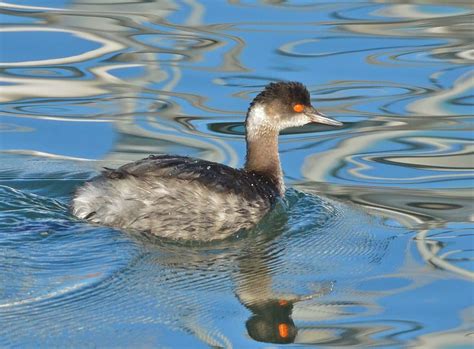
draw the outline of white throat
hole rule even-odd
[[[246,125],[247,129],[247,139],[251,140],[266,134],[277,134],[282,130],[292,127],[297,127],[304,126],[312,121],[303,113],[295,114],[290,117],[283,118],[276,116],[272,117],[267,114],[263,105],[259,104],[253,106],[249,112]]]
[[[269,116],[266,112],[264,106],[260,105],[254,105],[249,112],[247,117],[246,124],[247,154],[245,168],[265,175],[271,178],[278,187],[280,194],[284,195],[285,190],[279,156],[278,149],[278,141],[279,127]]]
[[[250,141],[257,138],[261,137],[266,134],[273,134],[279,132],[279,128],[275,123],[271,122],[270,118],[267,114],[263,105],[254,105],[250,110],[247,118],[246,125],[247,139]]]

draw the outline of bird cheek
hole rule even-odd
[[[300,126],[303,126],[311,123],[314,121],[311,118],[306,115],[302,114],[300,114],[298,118],[300,122],[299,123]]]

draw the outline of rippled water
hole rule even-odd
[[[0,9],[0,116],[0,347],[201,347],[252,348],[282,342],[328,346],[443,347],[469,347],[472,343],[473,291],[472,222],[473,214],[472,141],[473,87],[472,4],[461,1],[350,1],[117,1],[7,0]],[[307,84],[319,109],[345,123],[339,130],[312,126],[287,132],[280,137],[283,167],[290,189],[285,202],[253,230],[213,244],[173,243],[86,224],[69,216],[68,205],[72,191],[104,166],[112,167],[155,153],[171,153],[195,156],[236,166],[242,165],[244,154],[243,120],[249,101],[267,82],[277,80],[298,80]]]

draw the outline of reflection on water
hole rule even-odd
[[[468,345],[472,315],[472,142],[472,6],[462,1],[358,2],[199,1],[7,1],[2,4],[0,38],[0,142],[2,167],[0,173],[0,346],[98,346],[241,347],[261,347],[260,342],[314,344],[329,346],[421,346]],[[71,191],[103,166],[114,166],[155,153],[187,154],[239,167],[244,156],[243,118],[249,101],[267,82],[276,80],[299,80],[308,85],[320,109],[344,122],[344,128],[306,127],[281,135],[281,156],[287,182],[298,189],[288,192],[287,201],[252,231],[213,245],[185,245],[128,236],[110,229],[88,225],[70,218],[67,207]]]

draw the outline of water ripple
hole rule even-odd
[[[26,27],[14,26],[10,26],[0,30],[2,33],[9,33],[3,35],[6,41],[8,56],[2,56],[2,61],[0,61],[0,67],[26,67],[52,65],[74,63],[99,57],[109,53],[123,49],[124,47],[118,43],[100,37],[94,34],[66,29],[25,26]],[[71,42],[71,38],[63,38],[62,35],[72,35],[72,37],[81,39],[100,47],[88,48],[87,52],[79,53],[67,53],[62,51],[58,54],[67,56],[59,57],[49,56],[56,51],[50,49],[42,52],[47,53],[48,57],[25,57],[25,52],[31,54],[39,52],[35,50],[29,50],[12,44],[8,50],[10,42],[14,41],[27,42],[15,37],[10,39],[9,35],[17,36],[21,33],[26,33],[30,36],[42,33],[47,33],[44,38],[38,36],[37,40],[41,42],[46,43],[50,40]],[[72,43],[71,48],[76,46],[83,47],[84,43],[76,44]],[[55,33],[57,37],[51,38],[51,33]]]
[[[92,1],[43,1],[2,2],[4,51],[0,64],[1,103],[0,240],[0,279],[9,281],[0,284],[0,346],[105,347],[116,345],[127,347],[261,347],[256,341],[278,344],[279,325],[288,332],[287,340],[307,346],[424,346],[466,344],[471,303],[469,284],[473,271],[470,244],[472,225],[471,171],[472,73],[472,8],[463,2],[446,3],[232,1],[228,2]],[[249,102],[269,81],[298,80],[309,86],[315,107],[345,123],[338,130],[314,126],[286,132],[280,138],[281,157],[288,186],[299,182],[301,191],[290,190],[285,201],[255,229],[215,244],[186,244],[134,236],[77,221],[67,214],[72,191],[104,166],[113,167],[155,153],[173,153],[196,156],[238,166],[245,159],[243,119]]]

